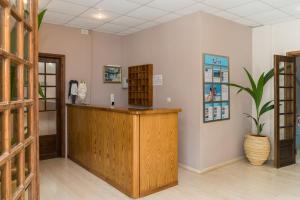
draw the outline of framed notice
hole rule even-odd
[[[230,89],[228,85],[229,81],[229,58],[225,56],[222,56],[210,54],[204,54],[203,57],[203,105],[204,109],[203,118],[204,123],[230,119]]]

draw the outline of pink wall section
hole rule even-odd
[[[90,35],[80,35],[80,30],[51,25],[44,25],[41,32],[40,45],[42,52],[67,54],[67,80],[71,78],[80,79],[86,79],[90,84],[91,93],[89,99],[91,103],[105,105],[109,104],[109,93],[116,93],[117,105],[127,105],[127,90],[123,90],[120,85],[103,84],[102,75],[102,66],[106,64],[117,64],[126,66],[149,63],[154,64],[154,74],[163,74],[163,86],[154,86],[154,107],[181,107],[184,111],[180,114],[179,133],[179,158],[181,163],[190,167],[200,170],[242,156],[242,145],[244,134],[251,132],[251,122],[241,115],[245,112],[251,113],[251,101],[244,95],[237,96],[234,90],[231,90],[231,120],[213,123],[203,124],[202,109],[202,53],[210,53],[230,56],[230,71],[231,81],[247,84],[241,67],[247,67],[251,72],[251,29],[247,27],[210,15],[201,13],[196,13],[159,26],[124,37],[120,37],[101,33],[94,32]],[[167,97],[171,97],[172,101],[167,103]]]
[[[237,96],[233,89],[231,92],[231,120],[204,124],[202,114],[203,109],[202,102],[202,57],[203,53],[210,53],[228,56],[230,57],[230,71],[231,81],[246,84],[248,83],[243,75],[242,67],[246,67],[251,72],[251,29],[247,27],[210,15],[201,13],[197,13],[162,25],[125,37],[124,41],[125,51],[125,65],[128,66],[139,63],[154,63],[154,74],[163,74],[164,78],[164,85],[155,87],[154,90],[154,105],[158,107],[181,107],[183,111],[180,116],[179,149],[179,156],[180,162],[184,164],[200,170],[230,160],[234,159],[243,155],[242,148],[244,134],[250,132],[251,128],[251,124],[249,120],[245,119],[242,113],[251,113],[251,103],[250,99],[243,95]],[[171,97],[172,103],[167,103],[166,98]]]
[[[70,80],[75,79],[86,80],[89,86],[90,85],[91,67],[91,49],[91,37],[88,35],[81,35],[79,29],[74,29],[61,26],[52,25],[48,24],[43,24],[40,31],[39,46],[39,51],[43,53],[47,53],[62,54],[66,56],[66,87],[68,87],[67,82]],[[89,93],[87,99],[88,103],[91,97],[91,93]]]
[[[205,168],[226,161],[231,160],[243,155],[243,146],[244,134],[251,132],[251,121],[245,117],[242,113],[252,113],[252,102],[249,97],[243,94],[241,95],[236,95],[236,89],[232,88],[231,91],[231,120],[209,124],[201,124],[200,129],[200,150],[201,168]],[[250,28],[207,14],[203,14],[202,35],[203,33],[202,44],[202,51],[217,54],[229,56],[230,64],[230,77],[232,82],[248,85],[247,79],[242,68],[246,67],[251,73],[252,69],[252,32]]]
[[[123,61],[122,46],[121,37],[103,33],[93,32],[88,35],[83,35],[80,33],[80,29],[72,28],[48,24],[43,24],[40,31],[40,42],[39,44],[40,52],[47,53],[62,54],[66,56],[66,92],[68,87],[68,82],[73,79],[86,81],[88,85],[88,92],[87,103],[95,103],[105,105],[110,105],[110,93],[114,93],[116,96],[117,105],[122,106],[127,105],[126,90],[122,90],[119,84],[103,84],[103,66],[109,64],[122,65]]]
[[[103,84],[103,66],[108,64],[124,66],[123,65],[122,38],[117,36],[95,32],[92,32],[92,64],[92,68],[91,79],[92,83],[91,87],[92,97],[91,102],[96,104],[109,105],[110,103],[110,94],[114,92],[116,106],[127,106],[127,90],[123,89],[120,84]]]
[[[125,54],[126,67],[132,65],[139,63],[150,63],[154,64],[154,74],[163,74],[163,86],[154,86],[154,106],[159,107],[180,107],[184,111],[180,114],[179,133],[179,144],[180,162],[198,169],[200,168],[200,128],[201,114],[200,110],[202,105],[201,92],[202,83],[201,82],[201,66],[202,46],[201,41],[202,35],[200,14],[183,18],[167,24],[161,25],[156,27],[124,38]],[[171,103],[167,103],[166,98],[171,97]]]

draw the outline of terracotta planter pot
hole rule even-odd
[[[245,154],[247,158],[252,165],[260,166],[263,165],[268,158],[270,153],[270,142],[268,137],[266,136],[258,136],[253,134],[249,134],[245,136],[244,147]]]

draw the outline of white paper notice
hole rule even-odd
[[[159,75],[153,75],[153,85],[155,86],[159,86],[163,85],[163,75],[161,74],[157,74]]]
[[[212,67],[210,66],[205,66],[205,82],[212,82]]]
[[[228,86],[226,85],[222,85],[222,99],[223,101],[227,101],[228,99]]]
[[[213,119],[213,104],[211,103],[207,104],[205,106],[205,121],[207,122],[208,121],[212,121]]]

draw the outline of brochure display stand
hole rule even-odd
[[[230,119],[230,89],[228,85],[229,81],[229,59],[228,57],[209,54],[204,54],[203,59],[203,102],[204,110],[203,117],[204,123],[209,122],[224,120]]]

